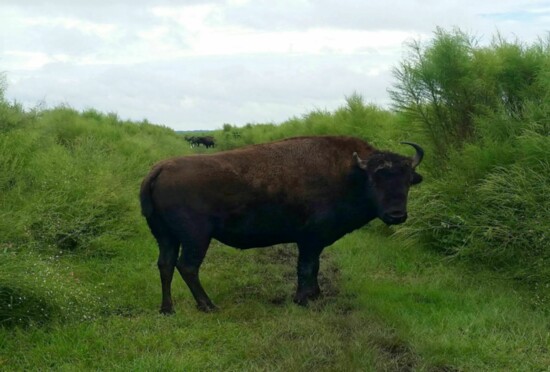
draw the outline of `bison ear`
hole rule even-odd
[[[414,171],[413,172],[411,178],[411,185],[415,185],[421,183],[423,179],[422,175]]]
[[[366,170],[367,166],[366,162],[364,160],[360,159],[357,153],[355,152],[354,151],[353,156],[354,162],[356,163],[358,167],[364,170]]]

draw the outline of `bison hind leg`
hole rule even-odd
[[[161,279],[162,293],[162,299],[160,313],[167,315],[174,313],[171,292],[171,286],[174,270],[176,265],[179,245],[179,241],[167,243],[159,244],[160,249],[157,263]]]
[[[197,307],[200,311],[207,312],[211,312],[216,310],[217,308],[212,302],[206,293],[200,281],[199,276],[199,269],[200,265],[189,264],[185,262],[185,257],[183,260],[179,259],[177,266],[179,272],[185,282],[189,288],[196,302]]]
[[[179,251],[180,243],[179,239],[173,234],[171,233],[169,228],[158,218],[152,216],[146,219],[150,227],[151,231],[157,242],[159,247],[159,254],[157,264],[160,274],[162,293],[162,300],[160,309],[160,313],[167,315],[174,313],[171,292],[171,285]]]
[[[182,253],[176,264],[177,269],[190,290],[196,302],[198,309],[204,312],[211,312],[217,309],[203,288],[199,278],[199,270],[210,244],[211,238],[209,224],[198,217],[189,220],[193,221],[193,226],[181,226],[176,233],[182,245]]]

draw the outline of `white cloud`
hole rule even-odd
[[[372,49],[379,49],[396,48],[413,35],[409,33],[397,31],[354,31],[331,29],[314,29],[303,31],[275,32],[253,32],[242,29],[232,29],[218,30],[214,29],[196,36],[191,42],[191,54],[198,55],[233,55],[258,53],[275,54],[339,54],[360,53],[365,50]]]
[[[97,35],[102,38],[108,38],[110,34],[116,31],[116,26],[111,24],[97,23],[74,18],[62,17],[55,18],[43,17],[29,17],[22,20],[23,24],[29,27],[36,26],[60,26],[64,28],[68,31],[76,30],[84,33]]]
[[[37,70],[54,61],[54,57],[48,55],[44,53],[35,52],[17,51],[8,51],[4,53],[4,66],[9,70],[13,69],[22,70]]]
[[[470,0],[382,1],[347,0],[284,0],[275,2],[266,0],[187,1],[162,0],[154,2],[138,0],[80,2],[68,0],[3,0],[0,6],[0,34],[9,36],[0,39],[0,71],[6,71],[9,83],[7,96],[30,106],[45,99],[48,104],[67,103],[79,109],[92,107],[104,111],[116,111],[122,117],[140,120],[144,118],[180,129],[215,128],[226,122],[244,124],[249,122],[280,121],[316,108],[331,109],[344,102],[345,96],[357,91],[369,102],[388,104],[386,89],[392,83],[391,70],[403,56],[403,41],[413,38],[429,38],[436,26],[450,27],[457,26],[468,32],[483,36],[487,42],[498,29],[505,37],[514,36],[529,42],[548,31],[550,8],[548,1],[511,0],[491,0],[482,2]]]

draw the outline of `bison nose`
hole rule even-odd
[[[383,217],[383,221],[387,224],[400,224],[405,222],[407,218],[407,214],[405,211],[395,210],[396,211],[391,211],[386,213]]]

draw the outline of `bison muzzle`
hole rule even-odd
[[[154,166],[142,182],[140,195],[142,212],[159,246],[158,266],[162,285],[161,313],[173,313],[171,286],[174,269],[178,270],[194,297],[200,310],[209,311],[216,309],[199,281],[199,270],[212,238],[230,246],[243,249],[295,242],[299,251],[297,268],[298,284],[294,302],[303,305],[321,294],[318,283],[319,259],[322,250],[346,234],[359,228],[378,217],[387,224],[401,224],[407,219],[407,199],[410,186],[421,182],[422,178],[415,170],[420,163],[424,153],[421,147],[413,143],[403,142],[414,147],[417,153],[411,158],[376,149],[365,141],[353,137],[335,136],[299,137],[207,155],[183,156],[162,161]]]

